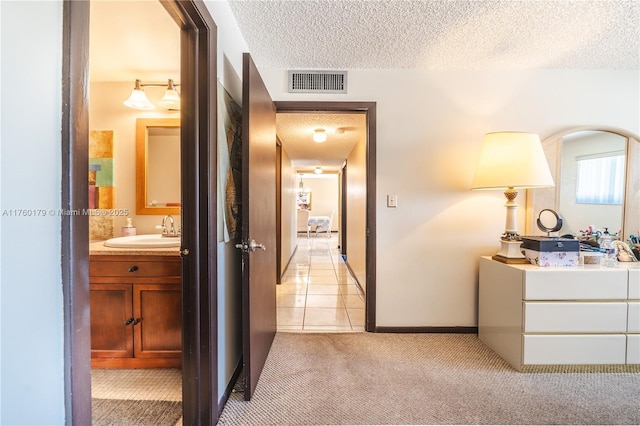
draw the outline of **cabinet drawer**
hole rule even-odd
[[[640,334],[638,335],[627,335],[627,364],[640,364]]]
[[[525,274],[524,293],[523,298],[527,300],[588,300],[611,299],[627,299],[627,270],[621,269],[595,269],[587,268],[583,269],[569,268],[562,270],[546,270],[542,269],[536,270],[527,270]]]
[[[640,333],[640,302],[628,302],[628,327],[627,332]]]
[[[629,275],[628,277],[629,281],[629,292],[628,299],[640,299],[640,269],[631,269],[628,271]]]
[[[526,302],[524,306],[524,332],[583,332],[588,333],[611,332],[627,332],[627,302],[592,303],[586,302]]]
[[[132,260],[101,261],[90,260],[89,276],[96,277],[175,277],[181,275],[181,263],[178,257],[178,260],[166,260],[162,261],[156,260],[149,261],[136,259]]]
[[[539,335],[523,336],[524,353],[523,359],[524,365],[583,364],[624,364],[626,360],[626,349],[627,337],[623,333],[613,335],[553,335],[545,336]]]

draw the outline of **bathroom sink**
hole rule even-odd
[[[140,235],[120,237],[110,239],[104,242],[105,247],[120,248],[160,248],[179,247],[181,243],[181,237],[162,237],[161,234],[150,234],[148,235]]]

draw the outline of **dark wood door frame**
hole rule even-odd
[[[340,253],[346,256],[347,252],[347,240],[346,236],[347,228],[347,217],[348,213],[347,198],[346,194],[347,192],[347,181],[348,165],[346,161],[342,167],[341,182],[341,209],[340,232]]]
[[[181,142],[183,247],[190,251],[183,259],[183,423],[191,425],[215,424],[218,418],[217,349],[217,321],[216,168],[216,100],[217,28],[202,0],[161,0],[162,4],[181,28],[181,86],[182,108]],[[91,425],[90,330],[88,263],[89,259],[88,218],[81,216],[62,216],[62,278],[64,311],[64,368],[66,425]],[[62,179],[62,209],[85,209],[88,205],[88,100],[89,2],[65,0],[63,6],[63,82],[62,129],[62,169],[68,172]]]
[[[376,102],[333,102],[299,101],[275,101],[277,113],[285,112],[365,112],[367,117],[366,122],[367,133],[366,154],[366,183],[367,187],[366,194],[366,228],[367,232],[366,251],[366,306],[365,331],[376,332],[376,196]]]

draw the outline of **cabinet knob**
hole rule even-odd
[[[133,324],[134,326],[141,322],[141,319],[140,318],[135,318],[137,319],[133,320],[132,326]]]
[[[134,318],[131,318],[127,319],[124,323],[125,326],[127,326],[133,323],[134,322]]]
[[[134,265],[134,266],[129,267],[128,272],[135,272],[139,269],[138,266]]]

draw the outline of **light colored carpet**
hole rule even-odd
[[[125,400],[113,399],[98,399],[92,398],[92,426],[174,426],[182,416],[182,405],[180,401]]]
[[[421,424],[640,424],[640,374],[628,372],[519,373],[478,340],[477,335],[445,334],[405,334],[339,333],[316,334],[282,333],[278,332],[251,402],[244,402],[241,393],[233,393],[220,418],[219,425]]]

